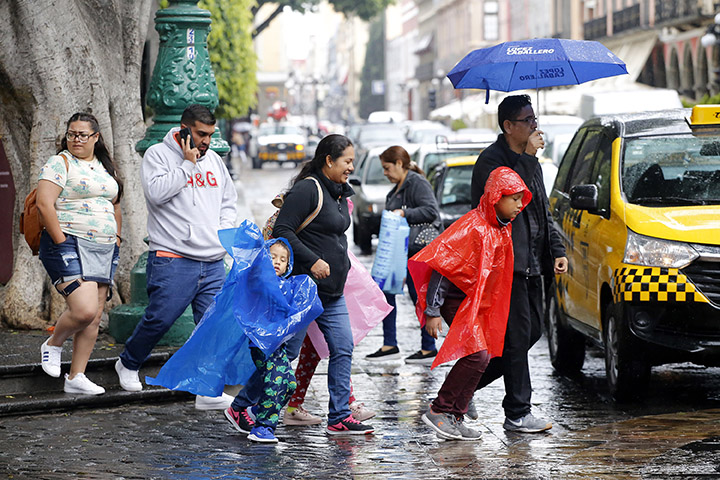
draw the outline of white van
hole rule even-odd
[[[678,108],[683,108],[678,92],[672,89],[637,89],[639,90],[609,91],[593,93],[583,93],[580,100],[579,116],[586,120],[596,116],[655,111]]]

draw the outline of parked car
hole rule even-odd
[[[447,159],[470,155],[476,156],[494,141],[494,137],[491,141],[479,143],[449,143],[445,142],[419,145],[416,151],[411,155],[411,159],[423,170],[429,179],[436,166],[441,164]]]
[[[627,399],[643,392],[649,380],[652,365],[688,361],[704,365],[720,365],[720,122],[720,104],[693,108],[597,117],[584,123],[574,137],[562,161],[549,201],[553,220],[564,241],[569,262],[568,273],[556,277],[556,284],[549,298],[546,326],[551,361],[557,371],[576,373],[583,367],[586,341],[604,348],[607,383],[615,399]]]
[[[446,159],[435,167],[431,173],[429,179],[438,203],[443,228],[445,229],[471,209],[471,186],[472,172],[478,157],[477,155],[452,157]]]
[[[448,127],[439,122],[423,121],[406,122],[406,130],[407,142],[415,144],[422,144],[435,143],[437,135],[449,136],[452,132]]]
[[[285,123],[268,123],[260,125],[255,136],[255,145],[251,150],[253,164],[253,168],[261,168],[264,163],[271,162],[280,163],[287,162],[291,162],[297,165],[306,159],[307,136],[305,131],[302,127]]]
[[[394,145],[405,145],[407,141],[400,125],[392,123],[385,124],[375,123],[371,124],[369,123],[360,126],[352,139],[355,144],[355,149],[356,157],[364,155],[369,150],[374,147],[378,147],[382,146],[387,147]]]
[[[354,243],[360,247],[362,253],[367,254],[371,253],[371,244],[372,236],[379,234],[380,221],[385,205],[385,198],[394,185],[383,174],[382,164],[379,156],[387,147],[383,146],[372,148],[363,155],[357,163],[354,173],[350,176],[349,181],[356,194],[351,198],[354,204],[353,215],[353,233]]]

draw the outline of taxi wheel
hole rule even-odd
[[[576,374],[580,372],[583,366],[585,358],[585,339],[581,334],[562,324],[562,316],[555,295],[551,294],[545,317],[546,332],[551,362],[554,368],[559,372],[565,374]]]
[[[644,344],[629,331],[626,310],[621,304],[612,304],[606,310],[604,325],[605,362],[607,381],[610,392],[616,400],[623,401],[637,398],[645,391],[650,377],[651,365],[646,359]]]

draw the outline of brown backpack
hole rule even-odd
[[[273,238],[272,234],[276,220],[282,206],[283,206],[285,194],[278,194],[271,202],[278,210],[268,218],[262,230],[263,235],[265,240]],[[323,192],[318,180],[313,177],[307,177],[304,179],[312,180],[316,185],[319,197],[317,206],[297,229],[295,233],[299,233],[317,217],[323,205]]]
[[[24,202],[24,208],[19,221],[19,227],[20,233],[24,234],[25,239],[29,246],[33,255],[38,255],[39,251],[41,233],[44,228],[40,218],[39,212],[37,208],[37,188],[34,188],[27,196]],[[65,163],[66,168],[69,172],[69,165],[66,156],[60,153]]]

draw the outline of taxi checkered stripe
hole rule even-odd
[[[616,303],[622,301],[647,302],[694,302],[709,303],[708,299],[696,289],[684,274],[680,273],[678,269],[654,267],[623,267],[614,271],[613,278],[613,296]]]

